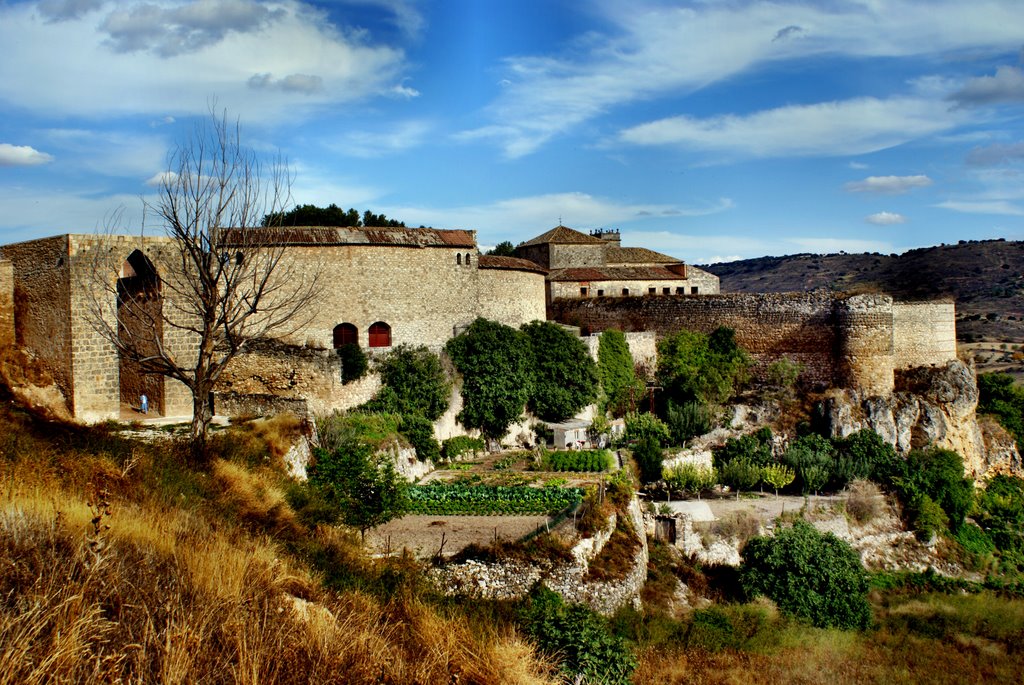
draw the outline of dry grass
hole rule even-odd
[[[848,487],[848,496],[845,503],[846,512],[859,524],[863,525],[870,522],[881,513],[884,503],[884,498],[878,486],[871,481],[863,480],[858,480],[850,483]]]

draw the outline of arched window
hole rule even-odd
[[[457,265],[461,265],[462,263],[462,257],[461,253],[457,253]]]
[[[470,253],[466,253],[465,256],[465,263],[468,267],[470,264],[470,257],[471,257]]]
[[[336,349],[346,344],[358,344],[358,329],[352,323],[343,323],[336,326],[333,330],[333,347]]]
[[[369,347],[373,348],[382,347],[391,347],[391,327],[387,324],[383,322],[376,322],[369,327]]]

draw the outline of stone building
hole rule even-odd
[[[338,383],[319,377],[338,364],[332,349],[351,341],[372,352],[405,343],[439,349],[448,339],[479,316],[514,326],[545,317],[544,269],[522,259],[479,255],[474,231],[400,228],[300,228],[276,230],[267,242],[281,248],[286,272],[319,272],[320,298],[300,317],[302,325],[275,342],[273,359],[265,358],[267,345],[253,352],[255,359],[238,358],[238,367],[252,372],[225,374],[232,393],[298,395],[304,387],[319,393],[315,407],[324,411],[346,405]],[[96,331],[89,320],[89,304],[101,289],[87,275],[99,252],[121,264],[113,291],[151,292],[152,307],[166,317],[175,316],[173,296],[160,286],[174,269],[174,247],[167,238],[67,234],[0,247],[0,328],[7,321],[14,332],[0,332],[33,357],[62,393],[72,417],[91,422],[117,417],[145,391],[153,413],[180,416],[191,414],[191,396],[184,384],[141,372],[117,354],[115,346]],[[195,352],[196,337],[171,325],[160,331],[161,343],[183,358]],[[125,335],[143,323],[121,319],[117,298],[111,295],[104,314]],[[280,359],[280,350],[307,349],[310,359]],[[228,231],[220,245],[229,259],[232,253],[232,235]],[[2,307],[8,297],[14,305]]]
[[[534,262],[548,271],[546,296],[548,303],[560,298],[574,299],[604,297],[687,295],[715,294],[719,292],[719,279],[715,275],[687,264],[673,257],[644,248],[621,247],[619,231],[598,230],[588,234],[560,225],[516,247],[516,255]]]

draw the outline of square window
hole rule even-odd
[[[597,291],[597,295],[598,297],[602,297],[604,295],[604,291],[602,289],[598,289]]]
[[[692,286],[691,289],[691,294],[698,294],[698,287],[696,286]]]
[[[588,293],[588,288],[586,287],[581,287],[580,290],[580,296],[582,297],[586,297]]]
[[[670,293],[670,288],[668,287],[663,287],[662,292],[663,295],[669,295]]]
[[[675,292],[677,294],[685,294],[685,288],[683,287],[676,287]]]
[[[629,289],[627,288],[623,288],[622,291],[622,296],[628,296],[629,294]]]
[[[652,295],[656,294],[656,288],[654,287],[649,287],[648,292],[648,294]]]

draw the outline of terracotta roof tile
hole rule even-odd
[[[548,275],[547,280],[552,281],[616,281],[686,280],[685,276],[673,272],[664,267],[654,266],[634,266],[632,267],[596,267],[568,268],[551,271]]]
[[[532,239],[521,244],[520,247],[542,244],[589,244],[604,245],[608,243],[603,240],[561,225],[560,225]]]
[[[476,244],[473,232],[464,230],[447,230],[427,228],[381,227],[280,227],[276,228],[251,228],[244,231],[260,232],[251,235],[260,235],[259,241],[268,240],[270,245],[385,245],[423,247],[457,247],[474,248]],[[221,240],[222,246],[235,246],[248,242],[240,229],[226,229]]]
[[[547,270],[534,262],[529,260],[512,257],[487,255],[480,255],[478,258],[478,267],[484,269],[496,269],[529,271],[542,274],[546,274]]]
[[[627,247],[609,246],[606,253],[606,260],[608,264],[625,264],[678,263],[682,260],[645,248],[639,247]]]

